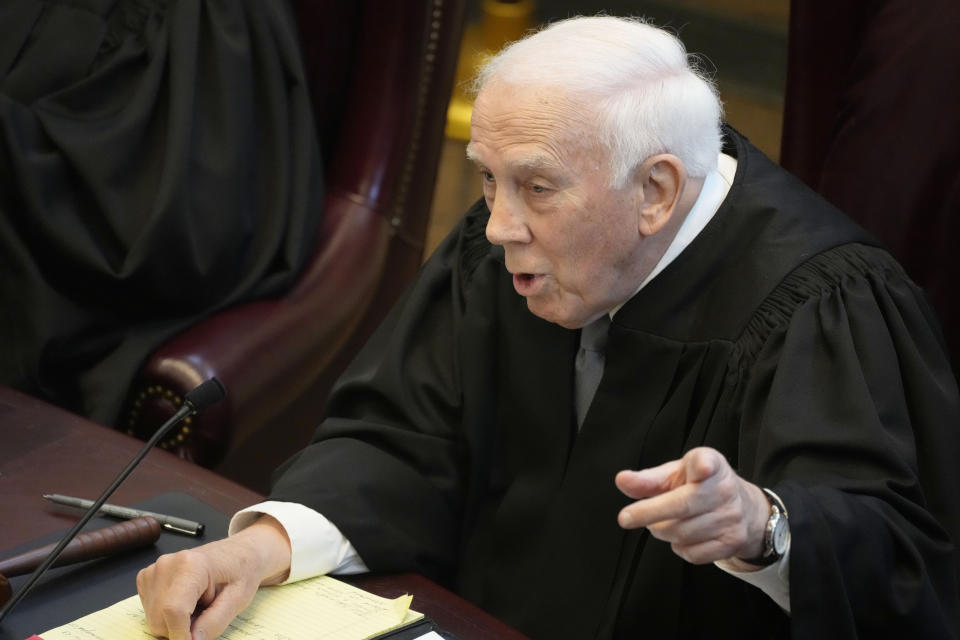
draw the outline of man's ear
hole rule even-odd
[[[685,168],[679,158],[671,154],[658,154],[646,159],[637,170],[636,177],[643,192],[643,196],[638,223],[640,233],[645,236],[652,236],[661,230],[671,218],[675,211],[686,180]]]

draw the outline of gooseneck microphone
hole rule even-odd
[[[6,604],[0,611],[0,622],[18,602],[24,598],[37,581],[56,560],[67,546],[121,484],[156,444],[176,425],[187,417],[200,412],[219,401],[226,395],[224,385],[215,377],[205,381],[187,393],[181,406],[173,416],[156,431],[141,450],[122,471],[48,555],[44,561],[37,567],[23,586]]]

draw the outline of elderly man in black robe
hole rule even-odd
[[[338,383],[313,442],[279,471],[269,501],[235,515],[228,539],[160,559],[137,577],[150,629],[174,639],[214,637],[249,602],[258,586],[329,572],[418,571],[444,583],[523,632],[537,638],[736,637],[955,637],[960,621],[957,585],[958,395],[936,322],[923,294],[875,240],[721,123],[719,99],[674,36],[639,21],[600,16],[562,21],[506,48],[479,76],[468,155],[477,165],[484,195],[426,264],[418,279]]]

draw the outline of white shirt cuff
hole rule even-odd
[[[291,545],[291,563],[289,576],[283,583],[289,583],[316,576],[330,573],[345,574],[367,573],[368,569],[352,545],[334,524],[323,515],[301,504],[275,501],[266,501],[246,508],[236,513],[231,520],[228,531],[229,536],[249,526],[262,514],[273,516],[285,530]]]
[[[777,562],[756,571],[737,571],[725,560],[715,561],[715,565],[726,572],[760,589],[766,594],[786,613],[790,615],[789,568],[790,545],[789,544],[784,554]]]

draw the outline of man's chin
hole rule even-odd
[[[527,302],[528,310],[536,316],[546,321],[560,326],[567,329],[574,330],[581,328],[590,322],[590,318],[582,314],[575,313],[571,313],[570,310],[559,309],[554,305],[548,305],[542,304],[535,298],[527,298]]]

